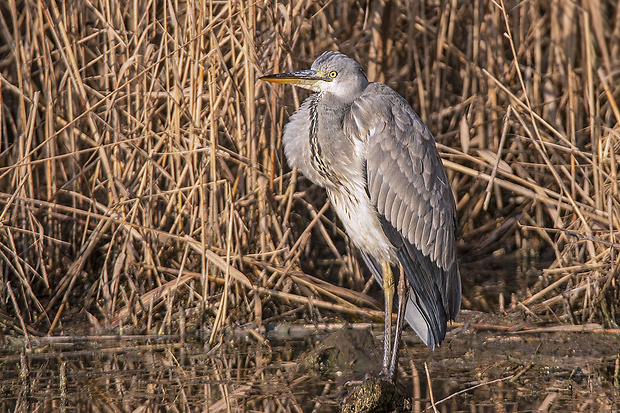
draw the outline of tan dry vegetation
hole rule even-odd
[[[283,123],[306,95],[297,90],[272,87],[257,80],[261,74],[307,67],[324,49],[339,49],[362,62],[371,80],[384,81],[405,96],[436,136],[457,200],[461,229],[459,248],[463,261],[516,251],[526,254],[553,251],[553,262],[530,289],[512,297],[510,310],[539,315],[552,314],[559,323],[597,322],[617,328],[619,313],[618,249],[620,241],[618,166],[620,158],[620,7],[616,1],[514,1],[432,2],[396,1],[268,2],[230,1],[195,2],[35,1],[6,0],[0,4],[0,239],[0,324],[18,334],[52,334],[78,317],[95,326],[134,326],[140,330],[183,329],[185,316],[203,320],[212,341],[226,324],[260,323],[301,312],[311,318],[330,310],[356,317],[381,317],[380,305],[366,295],[365,271],[325,202],[324,193],[285,165],[280,140]],[[476,307],[465,282],[465,306]]]

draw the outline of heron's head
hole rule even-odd
[[[342,98],[357,97],[364,89],[367,85],[368,81],[361,66],[354,60],[339,52],[335,52],[327,51],[320,55],[312,64],[311,69],[292,72],[267,75],[259,78],[263,80],[275,83],[283,83],[295,85],[301,87],[317,92],[323,92],[330,93]]]

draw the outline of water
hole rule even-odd
[[[305,339],[271,341],[268,347],[250,339],[242,341],[225,340],[207,349],[199,340],[181,343],[177,337],[88,337],[33,341],[33,351],[19,351],[15,344],[5,347],[0,353],[0,411],[207,411],[211,412],[242,411],[314,411],[321,412],[334,411],[347,390],[346,383],[378,370],[381,351],[381,325],[369,329],[354,329],[326,334],[313,334],[310,328]],[[620,367],[618,335],[596,333],[512,333],[458,327],[451,330],[447,342],[439,349],[431,351],[424,347],[410,330],[406,329],[399,381],[414,398],[413,409],[432,411],[429,381],[438,411],[503,412],[554,411],[618,412],[620,408],[618,377]],[[479,314],[465,312],[464,318],[475,319]]]

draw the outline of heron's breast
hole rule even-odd
[[[346,187],[328,190],[328,195],[339,218],[342,222],[348,235],[356,247],[377,259],[384,259],[392,263],[396,262],[396,252],[394,246],[390,243],[381,226],[376,208],[372,205],[364,187],[365,183],[361,178],[347,181]]]
[[[321,176],[312,163],[312,154],[310,146],[309,135],[311,126],[310,123],[310,114],[309,109],[310,97],[302,105],[296,113],[291,116],[289,121],[285,126],[283,136],[284,151],[289,165],[300,169],[303,175],[309,179],[315,184],[324,187],[327,183],[324,177]]]

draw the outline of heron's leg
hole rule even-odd
[[[398,310],[397,315],[396,330],[391,360],[388,372],[389,378],[394,379],[398,363],[398,351],[404,325],[404,316],[409,296],[409,285],[403,269],[402,265],[399,265],[400,271],[399,279],[397,288],[398,300]]]
[[[384,317],[384,354],[381,375],[386,376],[389,371],[389,365],[391,357],[390,353],[391,347],[392,313],[394,290],[394,280],[391,268],[390,263],[384,260],[381,260],[383,285],[385,306]]]

